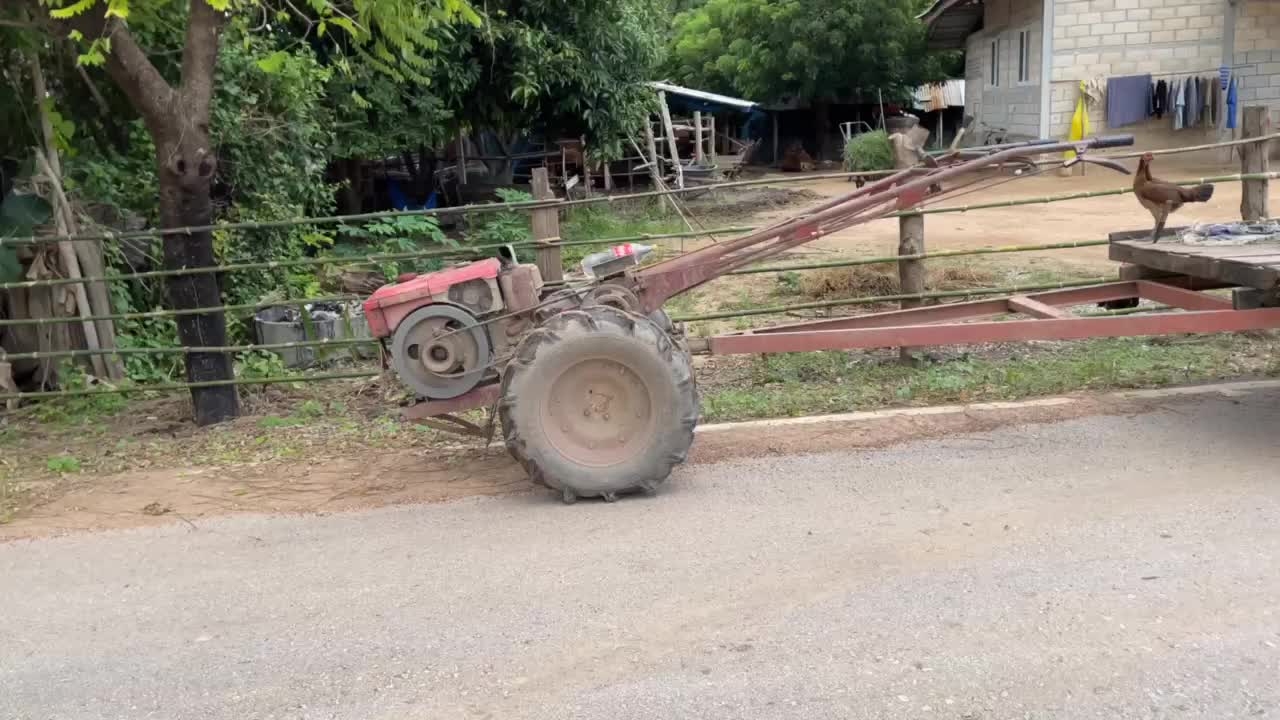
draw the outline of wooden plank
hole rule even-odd
[[[1230,256],[1218,257],[1203,253],[1182,253],[1172,252],[1157,245],[1122,242],[1110,245],[1109,259],[1121,262],[1130,263],[1168,272],[1230,282],[1234,284],[1264,289],[1280,286],[1280,268],[1246,262],[1233,262]]]
[[[1069,312],[1023,296],[1014,296],[1007,299],[1008,306],[1012,311],[1040,318],[1056,318],[1060,319],[1074,317]]]

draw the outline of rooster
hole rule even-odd
[[[1147,152],[1141,158],[1133,184],[1133,190],[1139,201],[1152,215],[1155,221],[1155,225],[1152,236],[1152,243],[1157,242],[1169,215],[1187,202],[1206,202],[1210,200],[1214,191],[1212,183],[1186,188],[1151,177],[1150,166],[1154,156]]]

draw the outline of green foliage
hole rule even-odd
[[[919,83],[942,78],[942,61],[926,51],[923,26],[915,18],[917,3],[913,0],[709,0],[701,6],[675,17],[669,64],[676,80],[699,87],[740,94],[758,101],[772,101],[790,97],[805,100],[825,100],[882,90],[888,98],[899,97]]]
[[[846,144],[844,150],[844,160],[846,169],[852,171],[875,171],[892,169],[895,165],[892,145],[885,130],[877,130],[854,135]]]
[[[118,413],[129,404],[122,394],[102,393],[93,395],[74,395],[54,398],[36,405],[33,410],[33,416],[39,423],[82,426],[98,422],[104,417]],[[75,391],[89,389],[88,378],[80,368],[69,361],[60,364],[58,372],[61,389]]]
[[[248,379],[259,379],[282,376],[287,374],[287,369],[281,356],[267,351],[238,352],[235,365],[237,377]]]
[[[437,84],[450,109],[468,125],[501,129],[545,129],[568,136],[586,135],[593,150],[603,157],[620,157],[623,139],[632,135],[652,107],[653,95],[644,83],[655,78],[663,52],[663,33],[666,23],[666,0],[488,0],[486,23],[480,27],[459,29],[459,45],[463,51],[458,74]]]
[[[51,208],[45,200],[36,195],[10,192],[0,200],[0,238],[27,236],[32,235],[34,228],[48,221],[51,214]],[[13,282],[21,279],[22,269],[17,257],[15,247],[0,244],[0,282]]]
[[[531,217],[528,212],[513,210],[474,215],[473,224],[467,235],[468,243],[483,245],[517,243],[529,241],[532,237],[531,224]],[[496,192],[502,203],[519,203],[533,201],[533,196],[526,192],[509,188],[499,188]]]
[[[339,254],[378,255],[396,255],[449,247],[458,247],[458,244],[445,236],[435,216],[406,215],[379,219],[360,226],[346,225],[340,227],[341,234],[363,241],[356,245],[343,245],[338,248]],[[388,282],[393,281],[403,272],[427,272],[441,268],[441,261],[435,258],[428,257],[415,259],[392,259],[381,262],[379,266]]]
[[[561,221],[561,237],[566,241],[602,240],[651,234],[662,234],[678,232],[685,229],[678,218],[661,214],[650,207],[641,209],[605,208],[583,206],[564,214]],[[604,242],[596,244],[566,246],[562,251],[563,268],[570,271],[578,271],[582,259],[589,254],[609,248],[611,243]]]
[[[49,458],[46,462],[46,468],[49,472],[57,474],[71,474],[80,472],[81,468],[81,463],[77,458],[65,455],[59,455]]]

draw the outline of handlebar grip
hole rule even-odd
[[[1113,135],[1097,137],[1090,140],[1090,146],[1096,149],[1100,149],[1120,147],[1128,147],[1134,145],[1134,136],[1130,134],[1124,135]]]

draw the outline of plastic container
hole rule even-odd
[[[607,250],[593,253],[584,257],[581,263],[582,270],[588,277],[595,278],[611,276],[627,268],[638,264],[655,250],[652,246],[632,243],[628,243],[611,247]]]

